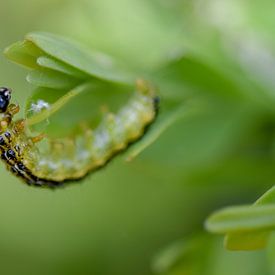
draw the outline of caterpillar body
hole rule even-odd
[[[154,88],[144,85],[136,85],[138,87],[129,100],[116,114],[106,113],[104,117],[97,127],[93,130],[86,130],[74,137],[53,140],[44,137],[29,137],[24,120],[13,121],[13,117],[19,110],[19,106],[11,103],[11,90],[7,88],[0,88],[0,148],[1,158],[12,173],[25,181],[28,185],[53,188],[64,185],[64,183],[79,180],[91,172],[96,170],[102,167],[118,153],[126,149],[132,143],[143,136],[147,128],[155,119],[158,111],[159,99],[155,94]]]

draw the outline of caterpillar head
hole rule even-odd
[[[0,90],[0,132],[1,132],[5,131],[12,121],[13,116],[17,113],[19,112],[19,105],[14,104],[10,104],[11,98],[11,93],[12,93],[11,89],[3,87],[1,87]]]
[[[1,87],[0,90],[0,113],[2,113],[6,112],[7,109],[10,103],[11,97],[11,89],[3,87]]]

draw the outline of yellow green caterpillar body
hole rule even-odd
[[[156,95],[154,89],[148,87],[143,85],[138,85],[138,87],[129,100],[116,114],[107,113],[99,124],[95,129],[87,129],[80,134],[73,137],[58,139],[51,139],[44,137],[30,137],[27,133],[24,120],[13,121],[14,116],[19,110],[19,106],[10,103],[11,97],[11,90],[7,88],[0,88],[0,147],[1,159],[5,162],[7,169],[30,185],[44,187],[54,187],[61,186],[65,183],[81,179],[91,172],[96,170],[102,167],[118,153],[126,149],[129,145],[143,136],[145,131],[151,123],[155,120],[158,109],[159,99]]]

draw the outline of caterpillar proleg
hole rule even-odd
[[[25,181],[28,185],[44,187],[55,187],[62,186],[64,183],[79,180],[91,172],[96,170],[108,163],[115,155],[124,150],[132,143],[136,141],[144,135],[145,131],[148,127],[155,119],[157,114],[159,101],[153,88],[142,80],[140,80],[135,91],[127,103],[115,114],[107,113],[99,124],[95,129],[87,129],[81,133],[73,137],[68,137],[60,139],[52,139],[42,136],[34,137],[30,137],[26,129],[25,120],[13,120],[14,115],[19,112],[19,106],[11,103],[11,90],[7,88],[0,88],[0,148],[1,158],[12,173]]]

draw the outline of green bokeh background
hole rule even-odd
[[[180,121],[174,125],[132,163],[125,163],[123,156],[117,158],[104,169],[78,184],[56,191],[35,189],[22,184],[19,179],[12,177],[1,165],[0,196],[0,274],[73,274],[116,275],[153,275],[152,263],[156,254],[170,244],[203,230],[203,223],[209,213],[220,206],[237,203],[251,203],[275,182],[274,157],[274,83],[249,70],[237,77],[239,72],[244,71],[239,62],[230,56],[230,46],[226,43],[233,40],[232,33],[237,34],[250,44],[245,26],[267,41],[272,53],[275,53],[275,43],[272,34],[275,24],[273,13],[275,6],[271,1],[243,1],[117,0],[77,0],[3,0],[0,4],[0,51],[10,44],[23,38],[26,33],[37,29],[66,35],[94,48],[112,55],[128,63],[129,67],[146,71],[157,71],[171,59],[184,53],[186,48],[193,49],[195,58],[178,69],[179,76],[171,70],[163,79],[157,77],[161,89],[169,89],[175,85],[176,90],[195,90],[209,106],[205,112]],[[216,252],[199,273],[184,270],[166,274],[206,274],[212,275],[242,274],[273,274],[264,252],[235,253],[227,252],[222,248],[222,242],[220,238],[210,241]],[[32,89],[25,79],[25,70],[9,62],[1,54],[0,61],[0,86],[13,87],[15,99],[23,106]],[[194,11],[198,6],[211,6],[216,13],[206,15],[208,24],[200,21],[202,16]],[[206,74],[210,65],[227,76],[233,76],[230,82],[223,81],[223,75]],[[246,21],[239,22],[238,13],[246,11]],[[208,23],[212,20],[225,28],[217,35],[217,25]],[[203,257],[194,260],[194,266],[200,266]],[[229,5],[232,9],[223,8],[221,3]],[[197,252],[209,248],[202,245]],[[274,253],[271,246],[270,260]],[[271,76],[273,65],[271,61],[270,68]],[[259,59],[264,60],[258,51]],[[228,9],[232,12],[224,15]],[[248,99],[245,95],[251,92]]]

